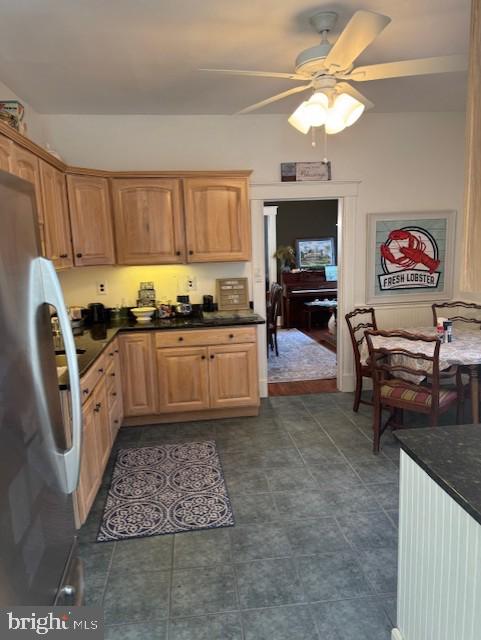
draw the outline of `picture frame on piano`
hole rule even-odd
[[[322,269],[327,266],[336,265],[335,237],[322,237],[320,238],[306,238],[296,239],[295,243],[296,247],[296,264],[299,269],[316,270]]]

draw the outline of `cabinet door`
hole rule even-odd
[[[64,174],[44,161],[39,160],[45,233],[46,254],[54,263],[57,268],[65,268],[73,266],[72,252],[65,180]]]
[[[179,348],[157,349],[157,363],[159,398],[159,413],[165,413],[202,410],[209,408],[208,360],[207,359],[207,348],[183,347]]]
[[[13,145],[12,168],[12,172],[16,175],[30,182],[34,185],[35,191],[36,203],[42,251],[42,255],[46,256],[45,235],[45,230],[43,212],[41,189],[39,162],[38,158],[32,153],[18,145]]]
[[[254,342],[249,344],[222,345],[215,347],[209,347],[209,371],[211,408],[223,408],[259,405],[259,398],[257,364],[257,346]]]
[[[99,474],[102,475],[110,454],[112,441],[109,420],[109,412],[105,377],[102,377],[95,389],[93,396],[93,403],[94,419],[98,446],[99,458]]]
[[[0,169],[9,172],[13,172],[13,153],[14,143],[3,135],[0,135]]]
[[[130,332],[119,336],[122,376],[123,406],[125,416],[137,416],[153,414],[156,412],[155,383],[154,375],[155,375],[152,337],[151,332]]]
[[[119,264],[163,264],[182,263],[185,259],[184,236],[180,194],[180,181],[175,179],[150,179],[112,179],[114,222]]]
[[[233,261],[249,260],[251,254],[250,215],[248,199],[248,179],[238,178],[227,179],[217,178],[189,178],[184,180],[184,194],[187,244],[187,258],[189,262]]]
[[[114,245],[108,179],[99,177],[67,175],[67,185],[74,258],[75,266],[107,265],[115,263]]]
[[[79,482],[76,495],[80,522],[82,524],[85,520],[96,495],[101,481],[100,464],[100,455],[96,428],[94,406],[94,396],[91,396],[83,406],[83,428],[82,451]]]

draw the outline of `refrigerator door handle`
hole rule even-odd
[[[76,489],[78,482],[80,467],[82,428],[82,409],[77,354],[70,322],[66,308],[60,283],[52,262],[44,258],[38,258],[43,286],[45,302],[56,308],[63,340],[69,375],[69,385],[71,401],[72,425],[72,446],[62,454],[64,463],[66,486],[66,493],[72,493]]]

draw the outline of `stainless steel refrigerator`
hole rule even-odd
[[[82,597],[81,567],[75,553],[76,544],[72,494],[78,482],[81,438],[81,408],[77,359],[72,332],[60,285],[52,263],[41,257],[34,190],[32,184],[0,170],[0,606],[23,605],[80,604]],[[49,304],[56,308],[62,332],[69,369],[72,423],[63,425],[51,325]]]

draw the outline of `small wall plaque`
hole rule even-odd
[[[281,181],[326,181],[331,180],[331,165],[330,161],[322,161],[318,162],[295,162],[281,163]]]
[[[223,278],[221,279],[216,279],[216,293],[218,308],[221,311],[243,309],[249,309],[248,278]]]

